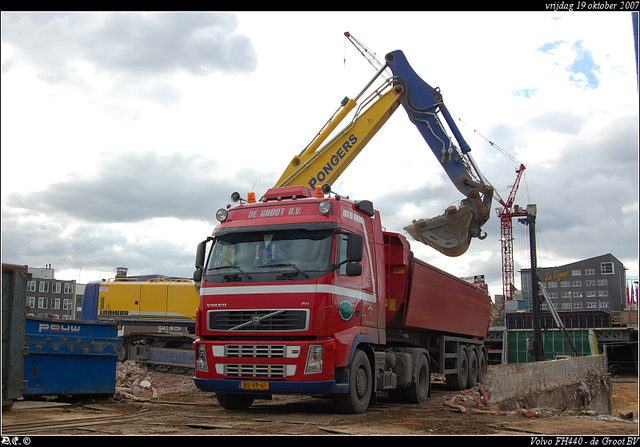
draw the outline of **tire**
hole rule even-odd
[[[405,402],[413,404],[425,403],[430,394],[430,372],[429,361],[426,355],[421,354],[417,360],[416,381],[406,388],[402,389],[402,392]]]
[[[469,364],[469,368],[468,381],[467,388],[473,388],[477,384],[478,380],[478,355],[475,347],[471,347],[468,351],[469,355],[468,364]]]
[[[128,358],[129,348],[129,344],[123,344],[117,352],[117,360],[120,362],[124,362],[129,359]]]
[[[237,410],[244,410],[250,407],[255,399],[254,395],[235,394],[229,393],[216,393],[217,400],[222,407],[226,409]]]
[[[453,374],[449,374],[445,376],[447,388],[453,390],[462,390],[467,387],[468,375],[468,360],[467,353],[465,348],[461,346],[459,349],[459,355],[458,353],[460,367],[457,373]]]
[[[373,386],[373,381],[371,365],[367,356],[363,351],[357,349],[349,367],[349,389],[347,393],[334,395],[333,398],[337,411],[344,414],[355,414],[365,412],[369,404],[371,398]]]

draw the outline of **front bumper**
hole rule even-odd
[[[203,391],[214,392],[241,393],[259,395],[271,395],[271,394],[296,395],[336,394],[345,393],[348,391],[348,383],[337,383],[333,380],[323,381],[261,381],[268,382],[269,387],[268,390],[242,389],[240,384],[245,380],[217,379],[209,379],[194,377],[194,382],[197,388]]]

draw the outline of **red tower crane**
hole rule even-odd
[[[515,288],[514,283],[514,278],[513,239],[512,218],[515,217],[527,216],[527,211],[514,204],[515,198],[525,167],[522,163],[516,171],[516,180],[506,201],[504,201],[498,194],[496,199],[502,205],[503,209],[498,209],[498,216],[500,220],[501,253],[502,259],[502,276],[503,292],[505,301],[512,300]]]

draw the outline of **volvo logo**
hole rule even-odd
[[[256,326],[260,324],[261,318],[257,316],[253,316],[251,319],[251,324]]]

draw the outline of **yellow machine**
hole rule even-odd
[[[101,283],[99,289],[99,300],[98,315],[99,319],[116,317],[124,322],[139,323],[149,323],[180,327],[187,323],[195,324],[195,310],[198,305],[198,294],[194,282],[190,280],[175,280],[155,279],[142,282],[132,279],[133,280],[106,282]]]
[[[146,364],[166,368],[192,369],[194,364],[192,343],[194,339],[196,310],[199,303],[197,284],[190,279],[173,279],[162,277],[145,280],[136,278],[118,278],[112,281],[91,283],[86,286],[83,300],[82,319],[87,321],[116,320],[119,324],[119,334],[123,342],[122,349],[117,356],[121,362],[130,359]]]

